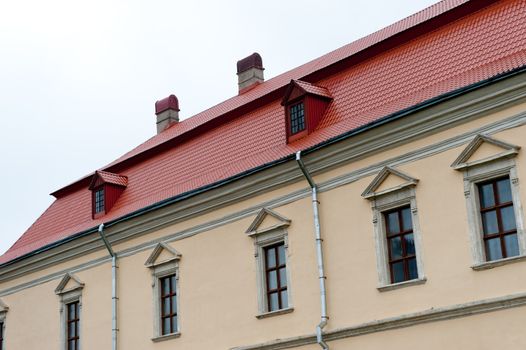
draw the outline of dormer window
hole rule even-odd
[[[301,102],[291,106],[289,109],[290,121],[290,134],[293,135],[305,129],[305,123],[304,104],[305,103]]]
[[[92,216],[94,220],[108,213],[112,208],[126,187],[128,182],[127,176],[101,171],[96,171],[93,177],[89,188],[92,192]]]
[[[291,80],[281,104],[285,107],[285,111],[287,134],[287,142],[290,143],[303,137],[313,132],[319,123],[329,103],[333,99],[330,93],[326,88],[318,86],[298,80]]]
[[[94,190],[94,200],[93,198],[94,204],[94,210],[95,214],[99,213],[104,212],[105,201],[104,200],[104,187],[97,188],[99,189]]]

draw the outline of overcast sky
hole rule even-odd
[[[184,119],[237,94],[236,61],[256,51],[262,54],[266,80],[382,28],[432,4],[435,0],[324,0],[268,0],[255,2],[246,0],[198,1],[156,0],[152,1],[72,0],[0,0],[0,181],[3,195],[0,202],[0,254],[6,251],[54,200],[50,193],[103,166],[155,134],[154,102],[173,93],[178,96],[181,110],[180,116]]]

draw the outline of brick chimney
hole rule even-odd
[[[263,72],[264,70],[261,56],[257,53],[253,53],[253,54],[237,62],[237,73],[238,79],[239,95],[253,88],[264,81],[264,76]]]
[[[157,124],[157,135],[173,124],[179,122],[179,111],[180,111],[177,97],[173,94],[161,100],[160,100],[155,103],[155,113],[157,117],[156,126]]]

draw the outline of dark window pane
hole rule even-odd
[[[278,245],[278,263],[279,265],[283,265],[286,263],[285,254],[285,247],[284,245],[280,245],[279,247]]]
[[[407,234],[403,236],[405,237],[404,238],[406,246],[406,255],[414,255],[415,253],[414,237],[413,234]]]
[[[487,259],[488,261],[500,259],[503,257],[502,255],[500,238],[495,238],[486,241],[487,253]]]
[[[177,317],[175,316],[173,316],[171,320],[172,322],[172,326],[173,332],[176,332],[177,330]]]
[[[266,256],[267,268],[272,268],[276,266],[276,262],[275,249],[273,248],[267,249]]]
[[[509,206],[501,209],[502,230],[505,231],[515,230],[516,228],[515,216],[513,206]]]
[[[412,221],[411,212],[410,208],[406,208],[402,210],[402,212],[403,228],[402,226],[403,231],[407,231],[412,230]]]
[[[510,185],[510,181],[507,177],[506,179],[498,180],[497,185],[499,196],[499,202],[502,203],[511,202],[512,200],[511,190]]]
[[[484,232],[486,234],[493,234],[498,232],[498,225],[496,211],[492,210],[487,212],[482,213],[482,217]]]
[[[275,293],[271,293],[269,296],[269,311],[274,311],[279,309],[278,293],[277,292]]]
[[[415,258],[408,260],[408,265],[409,279],[417,279],[418,277],[417,265],[416,260]]]
[[[163,315],[167,315],[170,314],[170,298],[164,298],[162,302],[163,304]]]
[[[284,291],[282,291],[281,294],[282,308],[287,308],[288,306],[288,295],[286,290]]]
[[[163,295],[166,295],[170,293],[170,279],[168,276],[167,278],[163,278],[162,281],[163,286],[162,287]]]
[[[305,123],[304,108],[303,103],[299,103],[290,107],[289,112],[290,116],[291,130],[291,134],[294,134],[305,129]]]
[[[75,304],[70,304],[68,305],[69,313],[69,320],[72,320],[76,318],[75,315]]]
[[[386,218],[387,222],[388,233],[396,233],[400,232],[400,226],[399,222],[398,211],[396,212],[388,213]]]
[[[401,262],[399,262],[392,264],[393,278],[392,284],[393,283],[395,283],[404,281],[404,264],[402,260]]]
[[[491,207],[495,205],[495,200],[493,190],[493,183],[489,183],[480,186],[480,197],[481,207],[484,208]]]
[[[286,268],[282,268],[279,270],[280,286],[282,287],[286,287],[287,285],[287,279],[286,272]]]
[[[172,293],[175,293],[176,289],[176,280],[175,275],[171,276],[170,279],[171,289]]]
[[[168,334],[172,333],[171,332],[170,318],[165,318],[162,320],[163,324],[163,335]]]
[[[75,350],[75,340],[70,340],[69,343],[69,348],[67,349],[71,350]]]
[[[68,327],[69,328],[68,337],[71,338],[75,337],[75,327],[74,323],[70,323]]]
[[[270,271],[268,274],[268,289],[271,290],[276,289],[277,287],[277,271],[273,270],[275,271]]]
[[[504,236],[504,239],[507,256],[508,257],[518,256],[519,254],[519,249],[517,235],[515,234],[512,234]]]
[[[174,296],[170,298],[171,300],[172,309],[172,313],[176,314],[177,312],[177,298]]]
[[[389,239],[390,244],[391,260],[397,259],[402,257],[403,255],[402,249],[401,238],[399,237],[396,237]]]

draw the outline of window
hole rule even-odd
[[[525,257],[526,249],[526,239],[524,229],[524,223],[515,158],[521,148],[485,135],[477,135],[463,150],[451,166],[455,170],[461,171],[463,175],[468,224],[468,229],[473,259],[472,269],[481,270],[512,262],[519,261]]]
[[[303,102],[299,103],[291,106],[289,110],[290,120],[290,125],[291,129],[290,131],[291,135],[295,134],[305,129],[305,121],[304,106]]]
[[[61,337],[62,349],[69,350],[76,350],[80,349],[80,324],[82,305],[82,291],[85,285],[74,274],[67,273],[63,278],[55,290],[55,293],[59,296],[60,300],[61,332]]]
[[[384,220],[386,227],[386,235],[388,248],[390,275],[392,283],[396,283],[410,280],[418,278],[415,247],[412,220],[410,206],[402,207],[384,213]]]
[[[267,303],[268,311],[272,312],[278,310],[288,308],[287,275],[286,266],[285,247],[284,242],[280,242],[280,243],[264,248],[265,254],[266,287]]]
[[[104,212],[105,208],[104,192],[104,188],[102,187],[100,188],[95,190],[94,193],[94,209],[95,213],[99,213]]]
[[[424,283],[425,281],[422,253],[422,235],[419,224],[415,189],[418,180],[398,170],[388,167],[384,167],[363,192],[362,196],[370,201],[373,213],[373,221],[379,283],[377,289],[382,292],[406,286]]]
[[[179,307],[179,261],[181,258],[181,254],[167,243],[160,242],[153,250],[145,264],[151,271],[152,281],[154,314],[153,325],[153,333],[152,342],[158,342],[172,339],[180,336]]]
[[[160,292],[160,304],[161,310],[160,310],[162,329],[162,335],[166,335],[174,333],[177,331],[177,303],[176,282],[176,278],[175,274],[160,278],[159,284],[161,285]]]
[[[492,180],[478,184],[480,209],[480,214],[482,223],[484,244],[486,256],[486,260],[490,261],[519,255],[519,249],[515,216],[509,177],[507,177]]]
[[[259,319],[288,313],[293,311],[290,284],[290,272],[287,267],[290,263],[289,259],[288,236],[286,229],[290,224],[290,220],[267,208],[262,208],[245,233],[253,239],[254,247],[254,255],[256,263],[257,280],[258,314],[255,316]]]
[[[79,350],[79,346],[80,338],[79,333],[80,311],[79,301],[75,301],[66,305],[67,313],[66,330],[67,328],[67,337],[66,342],[68,350]]]

